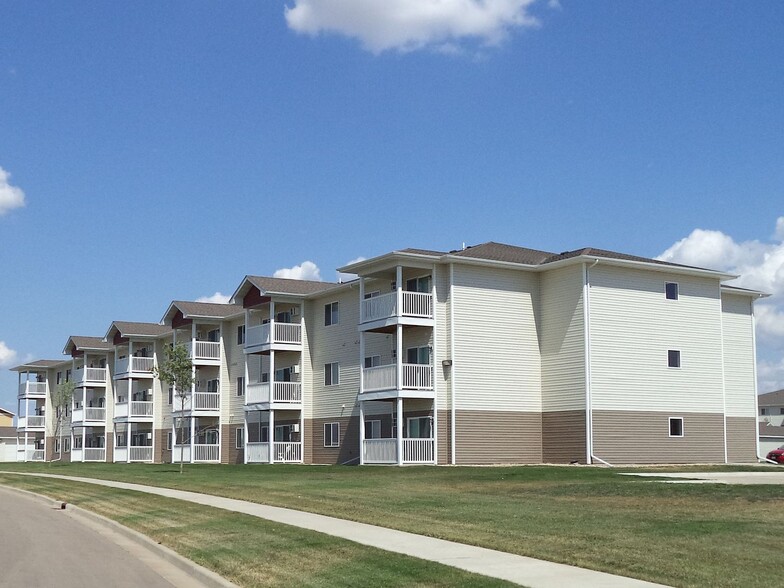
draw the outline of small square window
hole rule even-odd
[[[245,342],[245,325],[239,325],[237,328],[237,344],[242,346]]]
[[[684,437],[683,417],[669,417],[669,437]]]
[[[235,449],[244,449],[244,428],[236,428],[235,445]]]
[[[238,397],[244,396],[245,390],[245,378],[243,377],[237,377],[237,386],[236,388],[237,392],[236,392]]]
[[[339,302],[334,302],[325,305],[325,326],[335,325],[339,323]]]
[[[681,368],[681,358],[679,350],[668,350],[668,367],[677,368]]]
[[[338,385],[339,383],[339,363],[335,362],[336,363],[331,363],[325,364],[325,386]]]
[[[670,282],[665,282],[665,291],[666,299],[673,300],[678,300],[679,296],[679,288],[678,283]]]
[[[337,421],[332,423],[324,423],[324,447],[339,447],[340,433],[340,425]]]
[[[172,449],[173,438],[173,434],[170,430],[168,433],[167,431],[167,449],[170,450]]]
[[[365,420],[365,439],[376,439],[381,438],[381,420]]]

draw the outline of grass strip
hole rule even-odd
[[[339,517],[676,586],[713,587],[782,585],[776,565],[784,533],[784,486],[733,486],[709,484],[667,484],[617,474],[619,470],[579,467],[516,466],[512,467],[410,467],[236,466],[188,465],[181,476],[172,465],[115,464],[8,464],[10,469],[95,477],[189,490]],[[700,468],[711,471],[729,468]]]
[[[513,586],[508,583],[442,565],[357,544],[330,536],[223,510],[137,492],[108,488],[77,482],[0,474],[0,483],[62,500],[100,514],[148,536],[193,561],[244,587],[293,586],[333,587],[378,585],[389,586],[465,586],[490,587]]]

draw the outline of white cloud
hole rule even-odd
[[[292,268],[282,268],[275,271],[272,277],[279,278],[284,278],[305,280],[322,281],[320,274],[320,271],[317,265],[311,261],[304,261],[302,264],[293,266]]]
[[[348,273],[336,272],[337,277],[337,281],[342,282],[350,281],[355,279],[358,277],[356,274]],[[344,264],[345,265],[349,265],[363,261],[368,258],[360,256]]]
[[[214,295],[201,297],[196,299],[196,302],[213,303],[228,303],[231,297],[230,295],[225,295],[220,292],[215,292]]]
[[[8,347],[4,341],[0,341],[0,368],[4,368],[12,366],[13,363],[15,363],[18,355],[16,351]]]
[[[25,206],[25,195],[23,190],[10,184],[9,181],[11,174],[0,166],[0,216],[1,216],[14,209]]]
[[[499,45],[514,29],[539,26],[539,21],[527,11],[536,0],[294,0],[294,5],[285,9],[285,17],[289,28],[299,33],[315,36],[321,33],[335,33],[359,40],[364,49],[376,54],[389,50],[405,52],[428,48],[444,52],[454,52],[462,41],[472,40],[484,45]]]
[[[756,240],[737,242],[730,236],[715,230],[696,229],[687,237],[677,242],[657,258],[661,260],[722,270],[741,275],[737,280],[729,282],[730,284],[762,291],[771,295],[755,304],[760,356],[780,356],[784,349],[784,216],[777,218],[775,232],[770,242]],[[759,361],[758,366],[760,391],[769,391],[772,384],[784,388],[784,362]]]

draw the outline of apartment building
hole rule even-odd
[[[596,249],[552,253],[491,242],[451,252],[404,248],[339,268],[358,277],[344,284],[245,275],[228,304],[173,301],[159,323],[113,323],[104,338],[71,338],[66,348],[77,387],[73,408],[71,460],[89,459],[116,461],[233,463],[404,464],[743,462],[758,459],[753,301],[764,294],[726,285],[735,275]],[[181,394],[154,378],[153,369],[171,343],[184,343],[193,362],[194,386]],[[27,378],[54,378],[53,367],[40,365],[45,376],[29,368]],[[30,410],[47,412],[45,398],[30,398]]]

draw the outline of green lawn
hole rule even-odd
[[[254,517],[147,494],[101,487],[76,482],[5,475],[0,474],[0,483],[25,489],[89,509],[145,534],[190,559],[243,587],[271,586],[362,587],[370,585],[397,587],[420,586],[451,587],[455,586],[504,587],[512,584],[406,556],[394,554],[322,534],[262,520]]]
[[[192,490],[346,518],[540,558],[680,586],[717,586],[784,585],[776,564],[784,537],[784,486],[743,486],[666,484],[620,475],[617,470],[580,467],[409,467],[405,468],[298,466],[186,466],[183,476],[171,465],[53,464],[12,464],[5,469],[91,476]]]

